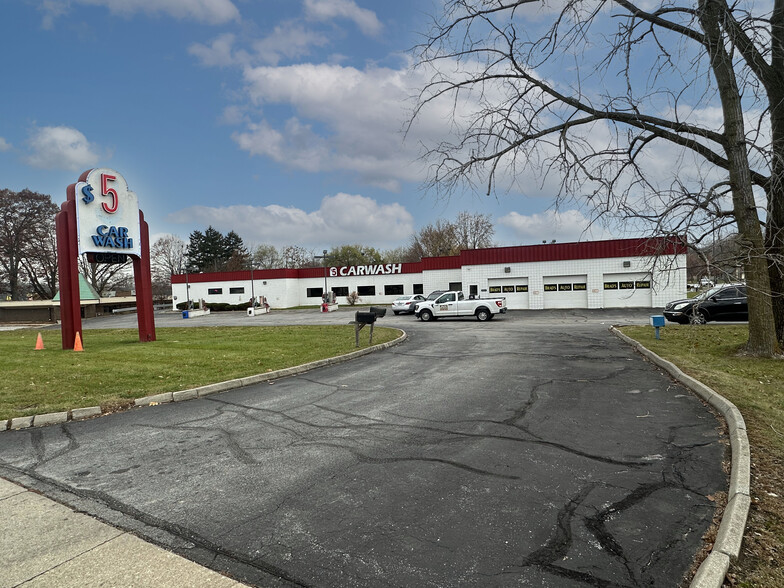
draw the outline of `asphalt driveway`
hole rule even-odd
[[[471,319],[421,323],[412,317],[384,317],[379,324],[405,328],[408,341],[389,350],[297,376],[186,402],[143,408],[92,420],[0,434],[0,474],[136,533],[196,561],[253,585],[348,586],[677,586],[692,563],[714,513],[714,495],[728,487],[722,464],[726,448],[717,418],[696,398],[607,331],[612,322],[646,322],[649,311],[513,312],[484,324]],[[157,326],[171,324],[346,322],[352,314],[291,310],[253,318],[238,314],[183,320],[176,315],[156,315]],[[85,322],[85,327],[134,326],[134,317],[108,317]]]

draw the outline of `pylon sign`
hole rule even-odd
[[[121,174],[108,168],[86,170],[80,177],[78,182],[67,187],[67,197],[55,219],[57,240],[58,270],[60,286],[60,307],[63,349],[73,349],[77,340],[83,341],[79,288],[78,255],[89,254],[92,261],[113,263],[130,255],[133,265],[140,342],[156,340],[153,312],[149,246],[149,228],[138,205],[138,200]]]
[[[85,181],[79,181],[75,186],[79,254],[92,253],[120,253],[141,256],[141,243],[138,199],[135,193],[131,192],[124,177],[116,171],[104,168],[87,171]]]

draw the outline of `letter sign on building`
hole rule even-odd
[[[105,168],[96,168],[88,173],[85,181],[78,182],[75,187],[76,199],[76,210],[79,254],[92,253],[120,253],[141,256],[140,228],[138,198],[135,193],[130,191],[124,177],[116,171]]]

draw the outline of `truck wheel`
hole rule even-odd
[[[430,321],[434,318],[432,314],[429,310],[422,310],[420,314],[420,320],[426,322]]]
[[[492,314],[488,309],[483,307],[476,310],[476,316],[477,320],[482,321],[487,321],[492,318]]]

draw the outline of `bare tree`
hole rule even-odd
[[[458,247],[462,250],[468,250],[492,247],[493,243],[492,238],[495,231],[490,214],[472,213],[464,211],[459,214],[454,222],[455,234],[458,243]]]
[[[320,265],[314,258],[314,251],[305,248],[301,246],[291,245],[284,247],[281,251],[281,258],[283,259],[285,268],[300,268],[315,267]]]
[[[35,234],[27,243],[27,254],[22,260],[22,265],[26,279],[34,293],[41,299],[53,299],[57,293],[58,283],[58,273],[56,239],[53,217],[49,230]]]
[[[150,249],[151,267],[154,282],[170,282],[172,275],[184,273],[185,265],[187,245],[184,240],[175,235],[167,234],[157,239]]]
[[[22,284],[24,260],[29,257],[33,243],[40,243],[51,230],[57,209],[50,196],[33,192],[27,189],[17,192],[2,188],[0,192],[0,266],[7,281],[11,300],[22,300]]]
[[[429,224],[421,228],[411,239],[411,249],[419,258],[457,255],[460,251],[455,226],[453,223],[439,219],[433,224]]]
[[[261,269],[276,269],[282,266],[284,262],[275,246],[267,244],[262,244],[252,249],[251,256],[254,268]]]
[[[118,289],[118,287],[128,284],[130,279],[132,266],[130,260],[125,263],[119,264],[91,263],[87,261],[86,254],[79,256],[79,263],[80,273],[85,276],[88,282],[100,296],[105,296],[109,291]]]
[[[432,163],[429,184],[438,192],[482,184],[486,193],[515,187],[524,175],[538,174],[542,182],[557,177],[556,207],[571,200],[592,207],[595,220],[622,219],[626,227],[653,235],[685,235],[690,243],[703,244],[731,226],[737,233],[749,294],[749,354],[773,356],[784,331],[784,302],[777,298],[775,315],[772,294],[782,293],[784,238],[784,0],[774,0],[772,12],[755,14],[750,3],[728,5],[725,0],[693,0],[652,2],[568,0],[555,4],[530,0],[447,0],[422,45],[417,48],[417,67],[432,72],[431,80],[422,90],[411,123],[445,99],[452,110],[455,137],[428,148],[426,155]]]

